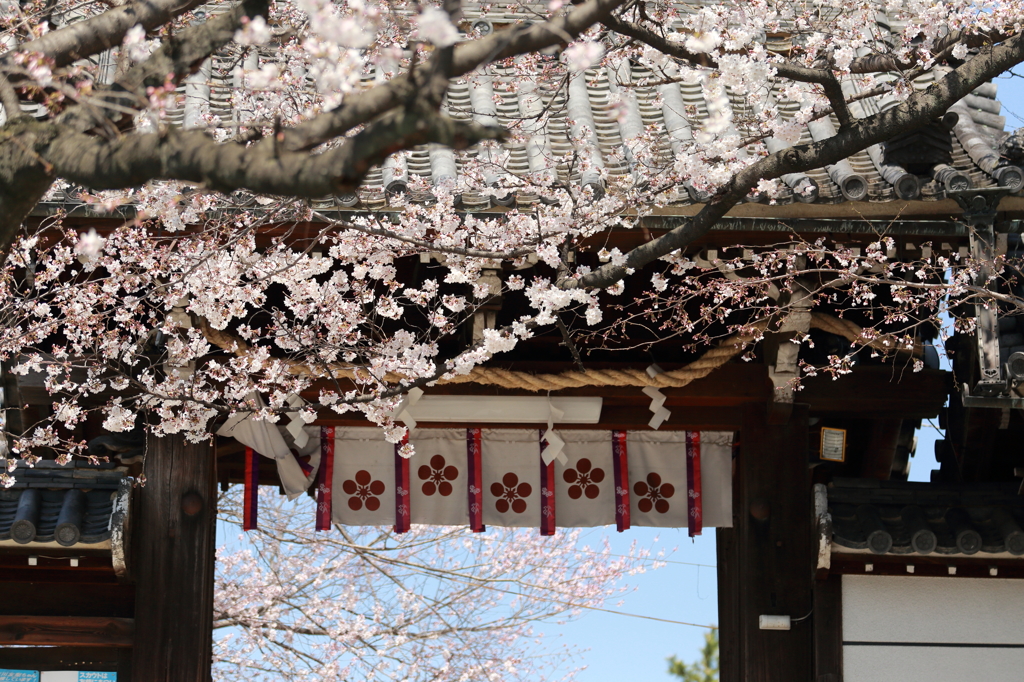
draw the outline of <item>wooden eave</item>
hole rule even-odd
[[[924,370],[917,372],[900,365],[869,365],[857,367],[851,372],[834,380],[828,375],[804,378],[796,400],[809,406],[811,415],[838,414],[867,418],[884,417],[914,419],[935,417],[947,399],[952,379],[946,370]],[[768,402],[774,394],[767,367],[763,364],[734,362],[722,366],[706,377],[681,388],[662,388],[668,409],[679,408],[662,429],[713,429],[738,427],[738,412],[734,416],[730,411],[745,404]],[[637,387],[592,386],[551,391],[551,395],[603,397],[604,404],[601,425],[564,426],[559,428],[640,428],[648,423],[650,399]],[[538,392],[479,384],[443,384],[425,388],[427,395],[538,396]],[[51,406],[54,399],[34,377],[42,377],[31,373],[15,382],[11,397],[25,406]],[[316,381],[301,397],[313,403],[318,401],[321,390],[351,390],[357,387],[348,379]],[[316,423],[326,425],[366,425],[365,421],[340,415],[327,408],[321,408]],[[567,363],[514,363],[511,368],[521,371],[556,372],[571,368]],[[101,394],[82,401],[85,406],[103,405],[113,395]],[[635,364],[600,363],[604,368],[643,369]],[[438,424],[423,425],[428,428],[442,426]],[[676,369],[671,365],[664,365],[665,370]]]
[[[935,417],[947,399],[952,374],[943,370],[924,370],[917,372],[888,365],[858,367],[849,374],[834,380],[829,376],[808,377],[803,379],[804,388],[797,393],[796,402],[808,404],[811,415],[840,414],[865,418],[886,417],[913,419]],[[704,429],[739,428],[739,413],[735,410],[745,404],[769,402],[774,394],[767,367],[761,364],[729,363],[684,387],[659,389],[667,398],[665,407],[679,408],[661,429]],[[645,427],[651,416],[649,409],[650,399],[636,387],[593,386],[550,391],[553,396],[598,396],[604,398],[601,425],[565,425],[558,428],[584,428],[630,429]],[[531,396],[543,395],[537,392],[476,384],[452,384],[425,388],[426,395]],[[317,423],[332,425],[366,425],[365,421],[345,419],[322,410]],[[558,371],[566,366],[546,367],[557,363],[517,363],[515,369],[522,371]],[[302,397],[315,401],[321,388],[333,388],[326,382],[319,382]],[[427,428],[441,426],[437,424],[423,425]],[[623,369],[637,366],[624,364]],[[540,426],[526,423],[523,427]]]
[[[900,199],[805,203],[797,201],[779,204],[764,202],[745,202],[737,204],[726,214],[726,218],[760,218],[764,219],[825,218],[913,219],[917,218],[948,219],[962,215],[962,210],[952,197],[933,200],[904,200]],[[39,202],[30,215],[37,219],[50,217],[63,210],[69,218],[110,219],[130,219],[135,217],[134,208],[129,204],[107,212],[96,205],[74,202]],[[694,216],[705,206],[703,202],[683,204],[667,204],[647,211],[650,216]],[[999,211],[1009,219],[1024,219],[1024,194],[1013,194],[1002,198]],[[338,209],[317,209],[322,214],[332,217],[350,217],[372,213],[401,215],[401,211],[386,208],[379,210],[364,208]],[[456,210],[462,213],[487,216],[497,216],[515,209],[494,206],[480,210]],[[253,206],[242,209],[213,209],[208,215],[227,215],[240,212],[258,212],[261,207]],[[621,215],[628,217],[635,212],[627,210]]]
[[[960,555],[884,555],[880,556],[867,553],[837,552],[832,554],[829,574],[854,575],[917,576],[961,578],[1024,579],[1024,561],[1020,558],[996,558],[979,555],[968,556]]]
[[[780,235],[799,234],[818,234],[875,239],[882,234],[958,240],[967,238],[967,229],[958,222],[963,212],[953,199],[946,198],[936,201],[904,200],[805,204],[797,202],[780,205],[753,203],[738,204],[714,226],[710,234],[698,243],[713,243],[723,245],[772,243],[780,241]],[[657,207],[640,219],[635,229],[613,229],[588,238],[584,244],[625,246],[646,241],[690,219],[703,208],[703,204]],[[96,230],[102,234],[112,231],[136,216],[131,206],[108,212],[86,204],[65,205],[44,203],[37,206],[29,220],[30,225],[37,225],[61,211],[65,211],[64,226]],[[258,242],[288,236],[298,242],[309,240],[319,232],[321,224],[288,221],[261,227],[257,236]],[[1024,196],[1010,195],[1001,200],[998,222],[1015,232],[1022,228],[1015,222],[1024,219]],[[397,218],[401,213],[387,208],[378,211],[341,209],[319,211],[332,219],[347,220],[372,214],[383,219]],[[499,217],[511,210],[498,207],[480,211],[458,211],[465,214],[486,218]],[[206,214],[208,218],[229,217],[241,211],[233,209],[217,209]],[[622,212],[623,220],[635,220],[635,212]],[[179,237],[190,233],[187,229],[166,236]]]

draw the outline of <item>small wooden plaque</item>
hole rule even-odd
[[[846,429],[828,428],[826,427],[821,430],[821,444],[819,456],[822,461],[839,462],[845,462],[846,440]]]

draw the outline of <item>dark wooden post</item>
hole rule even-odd
[[[815,581],[814,596],[814,613],[812,617],[814,632],[814,656],[815,682],[841,682],[843,669],[842,620],[842,575],[830,574],[823,579]]]
[[[744,411],[735,485],[734,528],[717,530],[721,664],[721,682],[805,682],[813,679],[813,627],[811,617],[793,623],[789,631],[760,630],[759,615],[789,615],[794,621],[810,615],[814,588],[813,511],[811,480],[807,459],[807,406],[794,404],[791,418],[784,424],[769,425],[764,404],[747,405]]]
[[[177,435],[151,439],[145,464],[146,486],[136,490],[138,504],[133,522],[132,573],[136,586],[135,637],[132,666],[133,680],[140,682],[203,682],[211,679],[216,497],[216,471],[215,458],[208,443],[194,444]]]

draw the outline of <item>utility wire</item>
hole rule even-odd
[[[545,597],[540,601],[548,601],[580,609],[602,612],[610,614],[674,624],[717,630],[719,626],[700,624],[669,619],[591,606]],[[471,585],[475,587],[481,587],[523,598],[523,594],[486,583],[480,583],[450,576],[446,579]]]
[[[597,556],[606,556],[630,559],[637,561],[655,562],[680,565],[709,568],[718,568],[714,565],[689,562],[685,562],[655,557],[640,557],[611,553],[606,553],[582,549],[575,549],[576,552],[589,554]],[[512,541],[489,537],[482,538],[490,542],[503,542],[511,544]],[[544,548],[540,545],[533,543],[523,543],[517,540],[515,544],[526,544],[532,547]]]

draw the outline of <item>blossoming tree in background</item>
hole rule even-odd
[[[459,377],[572,315],[577,334],[588,325],[600,343],[609,343],[633,321],[697,345],[736,332],[756,340],[796,298],[820,304],[844,299],[866,308],[894,339],[909,336],[943,307],[946,295],[992,297],[977,281],[981,264],[929,256],[914,264],[893,264],[885,237],[860,254],[826,242],[759,250],[755,258],[699,265],[683,252],[742,200],[770,201],[776,191],[813,192],[796,178],[937,120],[976,87],[1024,60],[1021,2],[864,2],[859,4],[730,2],[704,6],[618,0],[512,5],[520,21],[493,32],[465,24],[457,0],[434,6],[399,3],[247,0],[234,5],[175,0],[149,0],[124,4],[30,3],[4,6],[0,98],[7,120],[0,136],[0,254],[6,257],[0,295],[0,353],[16,373],[42,372],[56,409],[12,440],[12,455],[32,458],[43,447],[70,457],[86,447],[67,432],[88,417],[83,398],[114,392],[102,408],[107,431],[128,431],[147,413],[151,432],[205,439],[218,419],[240,409],[274,421],[287,409],[312,422],[320,411],[360,412],[399,442],[406,429],[392,417],[402,395],[414,387]],[[590,150],[593,126],[572,116],[567,148],[541,150],[532,142],[564,94],[596,72],[644,68],[646,86],[682,82],[699,86],[708,114],[665,154],[655,130],[635,126],[615,161],[630,171],[616,174]],[[695,215],[631,249],[602,249],[595,264],[574,258],[583,241],[611,229],[639,229],[680,191],[703,198]],[[322,197],[351,198],[380,167],[392,177],[390,210],[327,215],[316,208]],[[404,151],[426,144],[460,153],[462,171],[430,181],[401,173]],[[523,296],[527,312],[467,340],[459,330],[494,295]],[[227,115],[207,101],[178,125],[173,113],[209,84],[213,55],[231,84]],[[624,312],[610,330],[608,312],[629,283],[635,281],[662,316]],[[544,94],[501,126],[486,104],[531,87]],[[511,192],[537,200],[506,211],[467,214],[457,207],[470,193],[503,202]],[[85,201],[107,226],[95,232],[72,227],[59,198]],[[619,81],[608,105],[612,116],[628,119],[634,82]],[[460,113],[447,95],[467,84],[492,91]],[[499,141],[525,146],[528,157],[551,161],[517,171]],[[834,133],[798,143],[803,125],[830,116]],[[410,277],[411,263],[438,261],[430,276]],[[828,362],[838,372],[848,360],[842,351]],[[787,35],[785,47],[770,47],[768,37]],[[306,391],[307,402],[298,407],[287,400]],[[412,202],[415,192],[430,192],[431,201]],[[513,269],[537,262],[525,277]]]
[[[550,678],[555,669],[568,670],[574,650],[542,644],[533,626],[577,617],[584,608],[600,607],[625,589],[622,579],[659,563],[645,551],[637,550],[630,558],[610,555],[608,548],[577,546],[575,531],[555,544],[509,529],[492,529],[489,533],[470,535],[460,528],[438,533],[438,529],[420,527],[402,537],[381,529],[347,528],[331,534],[315,533],[309,526],[307,512],[280,498],[263,505],[261,528],[218,554],[215,606],[215,680],[339,679],[478,680],[503,681]],[[221,513],[229,521],[241,522],[240,496],[231,493],[220,500]]]

